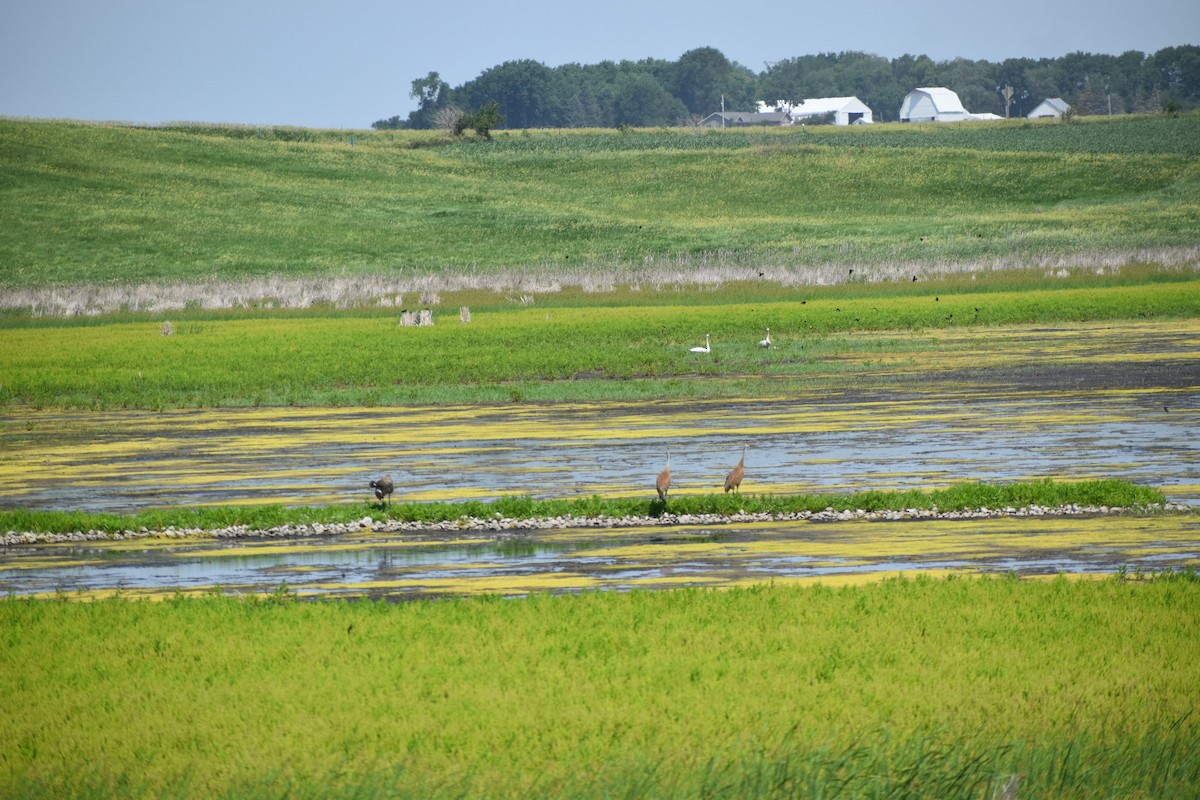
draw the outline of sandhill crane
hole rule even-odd
[[[766,338],[759,342],[760,347],[766,348],[770,348],[772,344],[770,333],[770,329],[769,326],[766,330]]]
[[[706,342],[703,347],[699,346],[694,347],[690,348],[690,352],[697,353],[707,353],[711,352],[710,339],[709,334],[706,334]]]
[[[369,482],[369,487],[373,489],[377,499],[383,504],[386,501],[390,506],[390,496],[394,489],[394,484],[391,476],[386,476]]]
[[[744,463],[746,448],[744,444],[741,459],[734,469],[729,472],[725,480],[724,489],[725,492],[733,491],[737,492],[744,477],[745,471]]]
[[[659,499],[665,505],[671,483],[670,460],[670,453],[668,447],[667,454],[666,466],[658,476],[656,482],[656,488]]]

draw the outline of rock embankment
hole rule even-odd
[[[839,511],[829,508],[818,512],[804,511],[780,514],[739,512],[735,514],[663,514],[658,516],[594,517],[565,516],[533,519],[464,517],[440,522],[378,520],[368,517],[345,523],[314,523],[255,529],[248,526],[234,526],[213,530],[179,528],[126,530],[115,532],[92,530],[63,533],[7,532],[0,539],[0,546],[123,540],[142,538],[185,538],[203,536],[218,538],[292,538],[354,534],[370,531],[379,533],[462,532],[494,533],[498,536],[510,533],[571,528],[615,529],[637,527],[693,525],[722,525],[743,523],[805,521],[817,523],[843,521],[893,521],[982,519],[1004,517],[1047,517],[1060,516],[1188,512],[1192,507],[1183,504],[1168,503],[1135,508],[1077,505],[1011,507],[945,511],[936,508],[870,511],[860,509]]]

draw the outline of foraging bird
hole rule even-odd
[[[671,483],[670,460],[670,453],[668,447],[666,466],[658,476],[656,482],[656,489],[659,499],[665,505]]]
[[[724,490],[726,493],[732,490],[737,492],[744,477],[745,471],[744,463],[746,447],[744,444],[741,459],[735,468],[729,472],[725,479]]]
[[[690,349],[690,352],[699,353],[707,353],[711,352],[710,339],[709,335],[706,333],[706,343],[703,347],[697,346]]]
[[[766,330],[766,338],[759,342],[760,347],[766,348],[770,348],[772,345],[769,326]]]
[[[390,475],[385,477],[370,481],[369,486],[374,492],[377,499],[383,503],[387,497],[386,503],[390,504],[390,496],[394,489],[394,484]]]

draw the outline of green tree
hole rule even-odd
[[[645,127],[678,124],[688,116],[687,108],[650,74],[643,72],[628,72],[619,78],[614,89],[614,124],[618,126]]]
[[[503,109],[510,128],[549,127],[559,125],[565,117],[565,109],[558,106],[556,99],[554,72],[542,63],[532,60],[508,61],[487,70],[455,92],[455,100],[465,107],[480,107],[494,99]]]
[[[497,101],[492,100],[472,115],[471,124],[476,133],[487,140],[491,139],[491,130],[504,125],[504,118],[500,113]]]
[[[426,129],[433,127],[434,123],[433,119],[435,112],[447,102],[450,91],[449,84],[442,80],[436,71],[430,71],[426,77],[412,80],[409,97],[418,101],[418,108],[409,114],[408,127]]]
[[[751,71],[729,60],[717,49],[710,47],[701,47],[684,53],[674,67],[671,84],[674,94],[691,114],[706,115],[720,109],[722,96],[724,95],[726,108],[749,108],[753,105],[755,77]]]

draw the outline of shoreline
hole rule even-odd
[[[1040,518],[1064,516],[1144,516],[1195,513],[1194,507],[1177,501],[1134,507],[1120,507],[1068,504],[1053,507],[1040,505],[943,511],[936,508],[868,511],[862,509],[838,511],[830,507],[818,512],[707,514],[662,514],[658,516],[590,517],[565,516],[521,519],[497,516],[493,518],[464,517],[438,522],[391,520],[379,521],[367,516],[352,522],[286,525],[263,529],[240,525],[217,529],[177,528],[128,530],[113,532],[95,530],[51,533],[9,531],[0,536],[0,548],[55,544],[126,541],[147,538],[184,539],[206,537],[217,539],[252,539],[327,537],[363,533],[425,533],[470,532],[494,534],[496,538],[518,538],[522,533],[573,528],[602,530],[644,527],[665,527],[696,525],[725,525],[741,523],[804,522],[818,523],[843,521],[886,522],[1011,518]]]

